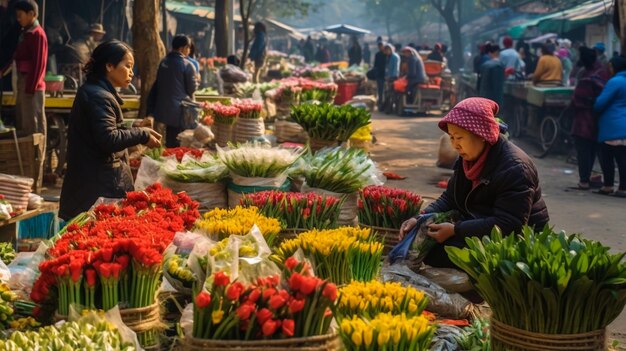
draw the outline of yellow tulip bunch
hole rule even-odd
[[[313,230],[300,234],[296,238],[284,241],[276,250],[276,254],[281,262],[294,254],[298,249],[302,249],[307,258],[314,263],[315,274],[323,279],[327,279],[337,284],[346,284],[353,280],[364,281],[372,280],[380,270],[383,245],[376,241],[369,228],[343,227],[337,229],[321,230]]]
[[[196,223],[196,227],[203,231],[215,240],[222,240],[232,235],[245,235],[249,233],[255,223],[270,247],[274,239],[281,230],[281,224],[277,219],[264,216],[258,212],[258,208],[254,207],[245,208],[238,206],[231,210],[224,209],[215,209],[204,214],[203,218]]]
[[[177,254],[173,254],[170,258],[166,260],[165,265],[168,273],[171,277],[176,279],[183,283],[184,286],[190,288],[195,280],[194,274],[193,273],[186,263],[186,257],[183,257]]]
[[[352,350],[375,351],[382,350],[397,351],[425,351],[429,349],[431,341],[435,331],[435,327],[429,324],[428,320],[422,316],[407,317],[405,314],[397,315],[382,313],[369,320],[361,317],[355,316],[350,319],[341,320],[339,333],[347,350]]]
[[[405,287],[398,283],[384,283],[374,280],[367,282],[361,282],[355,281],[345,286],[339,290],[339,301],[337,307],[337,314],[339,318],[350,318],[356,315],[372,318],[381,313],[404,314],[410,317],[420,315],[426,306],[427,302],[427,298],[423,292],[411,287]]]

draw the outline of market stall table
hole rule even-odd
[[[7,220],[0,221],[0,242],[10,242],[16,244],[18,229],[18,222],[26,220],[35,217],[41,214],[53,212],[55,215],[58,210],[58,203],[54,202],[44,202],[39,208],[32,210],[28,210],[21,214],[11,218]]]

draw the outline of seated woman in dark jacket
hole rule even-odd
[[[467,236],[484,236],[490,234],[494,226],[498,226],[504,234],[517,233],[527,224],[536,228],[541,228],[549,222],[548,212],[541,193],[537,171],[529,156],[519,148],[502,137],[499,133],[499,123],[494,119],[499,107],[494,101],[482,98],[469,98],[459,103],[439,123],[439,127],[450,135],[451,142],[460,155],[446,189],[440,197],[425,209],[423,213],[439,213],[454,210],[460,212],[462,219],[455,223],[430,224],[428,234],[439,243],[428,255],[424,262],[435,267],[454,267],[447,256],[443,246],[463,247]],[[401,230],[401,236],[410,231],[417,223],[417,218],[412,218],[403,223]]]
[[[143,144],[153,149],[161,145],[161,136],[150,128],[133,128],[127,129],[122,126],[123,120],[120,104],[124,103],[114,88],[126,88],[130,83],[133,76],[132,70],[134,62],[132,51],[125,43],[115,40],[100,44],[94,51],[90,60],[86,67],[87,81],[77,92],[70,116],[68,138],[68,153],[67,170],[61,191],[59,217],[67,221],[89,209],[99,197],[114,198],[123,198],[126,192],[134,190],[132,176],[128,162],[127,147]]]

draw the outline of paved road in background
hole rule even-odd
[[[551,223],[557,229],[573,233],[584,233],[586,237],[600,241],[617,252],[626,252],[626,199],[598,195],[590,192],[566,191],[569,186],[573,186],[578,182],[576,165],[566,163],[564,156],[550,155],[543,159],[534,159],[538,169],[544,197],[551,217]],[[375,112],[373,118],[374,132],[378,142],[371,149],[372,157],[384,171],[395,172],[408,178],[404,180],[389,180],[386,185],[413,191],[421,195],[428,203],[438,197],[443,190],[436,187],[438,182],[450,177],[451,171],[436,167],[436,163],[439,139],[443,133],[436,124],[440,117],[406,117],[388,116]],[[611,326],[612,331],[626,333],[626,311]],[[538,149],[530,142],[522,140],[515,142],[531,155],[538,154]]]

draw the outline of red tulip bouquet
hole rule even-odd
[[[217,123],[229,125],[234,125],[235,122],[240,113],[240,109],[234,106],[224,105],[218,102],[211,105],[213,112],[214,121]]]
[[[268,217],[279,219],[283,224],[285,228],[310,229],[316,228],[321,229],[335,228],[339,215],[342,201],[335,197],[321,195],[314,193],[303,193],[272,191],[262,191],[264,192],[253,193],[245,195],[242,199],[242,205],[247,207],[254,206],[258,208],[260,213]]]
[[[257,101],[250,99],[244,99],[242,100],[236,100],[233,105],[240,110],[239,118],[252,119],[256,119],[260,118],[263,107],[263,101]]]
[[[193,337],[202,339],[237,340],[281,339],[295,337],[306,337],[327,334],[333,316],[330,308],[337,298],[337,288],[334,284],[311,275],[311,270],[307,263],[299,262],[293,257],[286,260],[282,278],[277,275],[258,278],[254,283],[246,285],[236,281],[232,282],[227,274],[220,272],[213,274],[203,285],[196,288],[194,294],[194,312]]]
[[[404,221],[419,214],[421,206],[423,202],[422,198],[418,195],[405,190],[380,186],[367,186],[360,193],[360,198],[358,202],[358,213],[360,222],[368,226],[373,226],[385,228],[398,229]]]
[[[36,303],[50,303],[51,296],[58,296],[56,303],[59,315],[68,315],[70,304],[78,304],[88,308],[108,310],[119,304],[121,308],[137,308],[150,306],[155,303],[156,292],[161,283],[163,252],[171,242],[176,232],[189,230],[199,216],[198,205],[184,193],[175,194],[155,183],[143,192],[129,192],[126,199],[117,204],[103,204],[96,207],[91,215],[92,219],[69,225],[63,235],[58,237],[48,252],[49,259],[41,263],[39,267],[41,273],[34,285],[31,296]],[[152,332],[138,334],[142,345],[151,345],[157,335]]]

